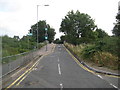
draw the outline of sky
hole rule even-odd
[[[41,5],[38,8],[38,20],[46,20],[47,23],[53,28],[54,28],[57,34],[56,34],[55,38],[59,38],[62,34],[63,33],[59,33],[59,30],[62,19],[66,16],[68,12],[72,10],[76,11],[78,10],[82,13],[86,13],[92,17],[95,21],[95,24],[100,28],[104,30],[110,35],[112,35],[112,30],[116,21],[115,16],[117,15],[118,11],[118,4],[119,0],[0,0],[0,35],[7,35],[11,37],[12,37],[15,35],[20,37],[20,39],[23,35],[27,35],[28,31],[31,27],[33,25],[37,22],[37,5]],[[49,6],[44,7],[45,4],[49,4]]]

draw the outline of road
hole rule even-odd
[[[115,89],[115,87],[111,85],[105,80],[99,76],[86,70],[78,65],[73,58],[67,51],[63,45],[56,45],[54,52],[51,53],[39,59],[39,60],[33,69],[31,69],[30,73],[29,73],[19,80],[19,82],[14,85],[10,85],[13,86],[10,88],[62,88],[60,89],[65,88],[110,88]]]

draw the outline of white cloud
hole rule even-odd
[[[49,7],[39,6],[39,20],[46,20],[48,24],[49,24],[54,28],[55,28],[57,33],[56,38],[60,36],[59,31],[60,26],[62,19],[66,15],[68,11],[73,10],[79,10],[80,12],[89,14],[94,20],[95,18],[95,22],[98,26],[98,27],[103,29],[110,34],[111,34],[111,31],[114,25],[113,24],[115,21],[115,17],[117,13],[118,4],[118,0],[0,0],[0,22],[2,23],[0,27],[0,30],[3,31],[7,30],[6,33],[11,36],[18,35],[22,37],[24,35],[26,35],[31,26],[37,22],[37,5],[43,5],[47,4],[51,5]],[[4,28],[4,29],[2,28],[3,26]]]

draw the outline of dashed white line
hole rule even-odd
[[[59,59],[58,57],[58,61],[59,63]]]
[[[111,83],[110,82],[111,87],[112,85],[113,87],[118,89],[119,90],[120,90],[119,88]]]
[[[59,65],[58,63],[58,71],[61,76],[61,74],[60,63]]]
[[[99,78],[103,79],[101,75],[97,75]]]
[[[60,85],[61,90],[62,90],[63,86],[62,82]]]

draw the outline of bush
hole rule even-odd
[[[101,42],[97,43],[99,44],[84,44],[76,45],[76,46],[71,44],[65,43],[65,46],[68,48],[75,54],[80,58],[84,59],[82,60],[87,60],[88,62],[88,60],[93,62],[97,65],[99,66],[103,66],[113,69],[120,69],[120,67],[117,67],[120,65],[120,61],[119,63],[117,55],[111,54],[113,53],[103,51],[101,48],[103,43]]]
[[[84,48],[83,49],[81,52],[81,55],[83,59],[88,59],[89,57],[89,60],[92,56],[93,58],[94,53],[97,52],[95,45],[88,45]]]
[[[119,61],[118,63],[118,57],[108,52],[96,52],[92,58],[95,63],[101,66],[105,66],[112,69],[120,69],[118,66]]]
[[[45,45],[47,44],[45,43],[39,43],[38,47],[39,49]]]

